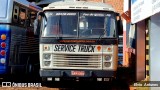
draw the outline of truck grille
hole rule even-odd
[[[53,57],[53,67],[60,67],[65,69],[65,68],[69,69],[67,68],[74,69],[100,69],[102,65],[101,62],[101,56],[99,55],[77,55],[73,54],[75,55],[71,54],[54,54]]]

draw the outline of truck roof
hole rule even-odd
[[[75,10],[73,9],[78,10],[95,10],[110,11],[116,11],[114,9],[110,4],[99,2],[84,1],[56,1],[58,2],[54,2],[50,4],[46,7],[43,8],[43,10],[53,10],[64,9],[64,10],[68,9],[71,10],[69,9]]]

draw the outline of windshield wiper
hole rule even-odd
[[[98,41],[96,42],[100,41],[105,34],[105,29],[103,29],[103,33],[101,34],[100,35],[96,41]]]

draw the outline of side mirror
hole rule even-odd
[[[39,12],[38,14],[37,12],[37,16],[35,20],[34,21],[34,35],[38,35],[39,37],[40,33],[40,30],[42,17],[46,16],[45,15],[43,12]]]
[[[119,15],[120,14],[116,14],[118,15],[117,20],[118,18],[117,23],[118,35],[122,35],[123,33],[123,26],[121,18]]]

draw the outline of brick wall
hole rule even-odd
[[[112,5],[115,10],[121,14],[123,13],[123,1],[125,0],[104,0],[106,4],[107,3],[108,3]]]
[[[103,2],[104,1],[104,3],[107,3],[112,5],[115,10],[121,14],[123,13],[123,2],[124,0],[79,0],[82,1],[90,1],[99,2]]]

